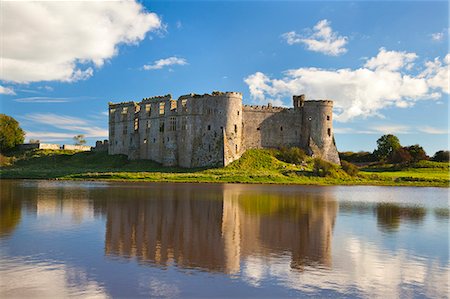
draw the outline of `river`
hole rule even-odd
[[[187,184],[1,180],[0,233],[0,297],[56,298],[71,297],[153,297],[166,298],[189,297],[264,297],[269,298],[292,297],[447,297],[449,293],[450,264],[449,259],[449,215],[448,188],[345,186],[322,187],[314,186],[246,185],[238,184]]]

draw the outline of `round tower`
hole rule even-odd
[[[313,156],[321,158],[330,162],[338,164],[340,163],[338,153],[334,141],[334,137],[332,120],[333,115],[332,111],[333,107],[333,101],[329,100],[321,100],[317,101],[304,101],[303,107],[302,124],[302,143],[310,152]]]

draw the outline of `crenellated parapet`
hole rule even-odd
[[[289,110],[289,109],[290,108],[273,106],[269,103],[268,105],[243,105],[243,109],[244,111],[253,112],[279,112]]]

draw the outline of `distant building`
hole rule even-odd
[[[270,104],[266,106],[248,106],[242,104],[242,94],[237,92],[214,92],[210,94],[199,95],[191,94],[182,96],[177,100],[173,100],[170,95],[147,98],[138,103],[133,102],[109,103],[109,154],[125,154],[131,159],[150,159],[168,166],[194,167],[225,166],[237,159],[249,148],[272,148],[296,146],[302,148],[309,154],[337,164],[340,162],[333,135],[332,118],[333,102],[328,100],[312,101],[305,101],[305,95],[293,96],[293,108],[274,107]]]

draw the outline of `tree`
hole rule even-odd
[[[388,160],[391,163],[397,164],[404,163],[408,163],[414,160],[413,159],[413,158],[409,152],[406,148],[401,147],[394,150],[389,157]]]
[[[25,132],[21,129],[18,122],[13,118],[4,114],[0,114],[0,152],[4,152],[9,150],[13,148],[17,145],[23,143],[24,141]]]
[[[379,160],[385,160],[389,158],[393,152],[401,147],[399,140],[397,137],[391,134],[387,134],[389,135],[384,135],[380,137],[377,141],[377,148],[374,152],[374,156],[375,154]]]
[[[412,158],[412,162],[418,162],[422,160],[427,160],[428,158],[424,149],[420,145],[416,144],[416,145],[409,146],[403,148],[408,151]]]
[[[80,135],[77,135],[73,137],[74,141],[74,144],[77,145],[82,145],[86,144],[85,136],[82,134],[78,134]]]
[[[450,153],[449,151],[445,151],[441,150],[435,153],[431,160],[433,161],[440,162],[449,162],[450,160]]]

